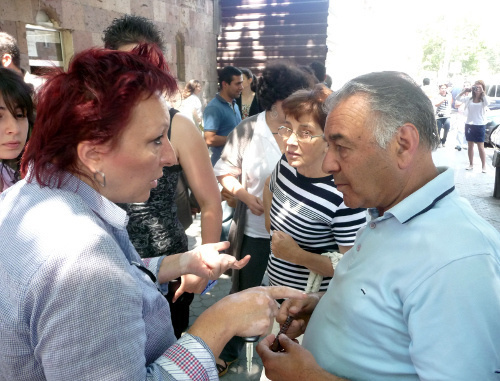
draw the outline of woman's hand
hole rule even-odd
[[[181,284],[176,291],[172,300],[174,302],[185,292],[191,293],[195,293],[200,294],[205,288],[207,286],[208,280],[207,278],[203,278],[195,275],[189,274],[181,276]]]
[[[246,192],[245,196],[241,200],[246,204],[248,208],[254,215],[259,216],[263,214],[264,212],[264,207],[263,202],[259,197],[249,194],[251,193]]]
[[[275,317],[278,312],[278,305],[275,299],[290,298],[302,299],[306,297],[305,292],[283,286],[275,287],[257,287],[229,295],[224,298],[203,312],[188,332],[201,338],[212,350],[215,357],[218,357],[228,340],[235,336],[248,337],[267,334],[272,326]]]
[[[300,254],[302,250],[292,237],[286,233],[279,231],[274,231],[272,237],[271,250],[275,257],[294,263],[298,264]]]
[[[223,273],[229,269],[241,269],[249,262],[250,256],[248,255],[238,261],[235,257],[225,254],[219,254],[219,251],[227,249],[230,246],[228,241],[202,245],[190,251],[184,253],[167,256],[163,258],[159,269],[157,278],[159,283],[162,284],[186,274],[193,274],[202,278],[216,280]]]
[[[199,246],[192,250],[182,254],[180,259],[180,263],[182,274],[192,274],[213,280],[218,279],[220,275],[229,269],[241,269],[249,262],[250,256],[248,255],[238,261],[234,256],[225,254],[220,254],[219,251],[227,249],[230,246],[228,241],[211,244],[207,244]]]
[[[225,188],[222,188],[221,192],[221,197],[222,201],[226,201],[228,206],[235,208],[237,204],[237,199],[230,191]]]

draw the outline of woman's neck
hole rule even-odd
[[[250,86],[246,86],[248,87],[244,87],[242,91],[242,97],[253,97],[255,93],[253,92],[252,91]]]
[[[307,166],[303,166],[296,168],[297,172],[303,176],[309,178],[322,178],[330,175],[327,173],[323,172],[322,167],[323,158],[322,160]]]

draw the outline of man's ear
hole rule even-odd
[[[103,155],[104,151],[102,145],[97,145],[93,142],[89,141],[81,141],[77,147],[77,154],[80,161],[85,168],[92,174],[96,172],[102,170],[102,163]]]
[[[2,55],[2,66],[7,68],[8,67],[12,64],[12,56],[10,54],[6,53]]]
[[[419,146],[419,133],[417,129],[414,125],[410,123],[406,123],[399,128],[396,137],[397,148],[398,164],[401,169],[406,168],[413,162],[414,158]]]

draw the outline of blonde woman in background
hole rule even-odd
[[[185,87],[182,93],[182,102],[179,108],[179,110],[182,114],[187,116],[192,119],[196,126],[202,129],[202,106],[201,101],[198,95],[201,93],[202,87],[201,82],[197,80],[193,79],[186,83]]]

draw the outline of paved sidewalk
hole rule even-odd
[[[480,161],[476,148],[474,160],[476,167],[473,171],[465,171],[468,164],[467,150],[457,151],[454,147],[454,137],[450,136],[448,146],[437,150],[433,155],[434,161],[437,166],[448,166],[454,168],[456,187],[460,195],[468,200],[477,212],[500,232],[500,199],[492,198],[495,178],[495,169],[491,165],[491,160],[494,150],[490,148],[486,149],[488,171],[484,175],[481,171]],[[203,296],[196,295],[191,306],[190,325],[207,308],[228,294],[231,286],[230,278],[224,275],[219,280],[217,285],[210,292]],[[262,363],[255,351],[255,344],[254,346],[253,364],[249,373],[247,370],[245,350],[237,362],[232,364],[227,374],[222,377],[222,381],[252,381],[259,380],[262,370]],[[187,231],[190,247],[201,244],[199,219],[198,217]]]

